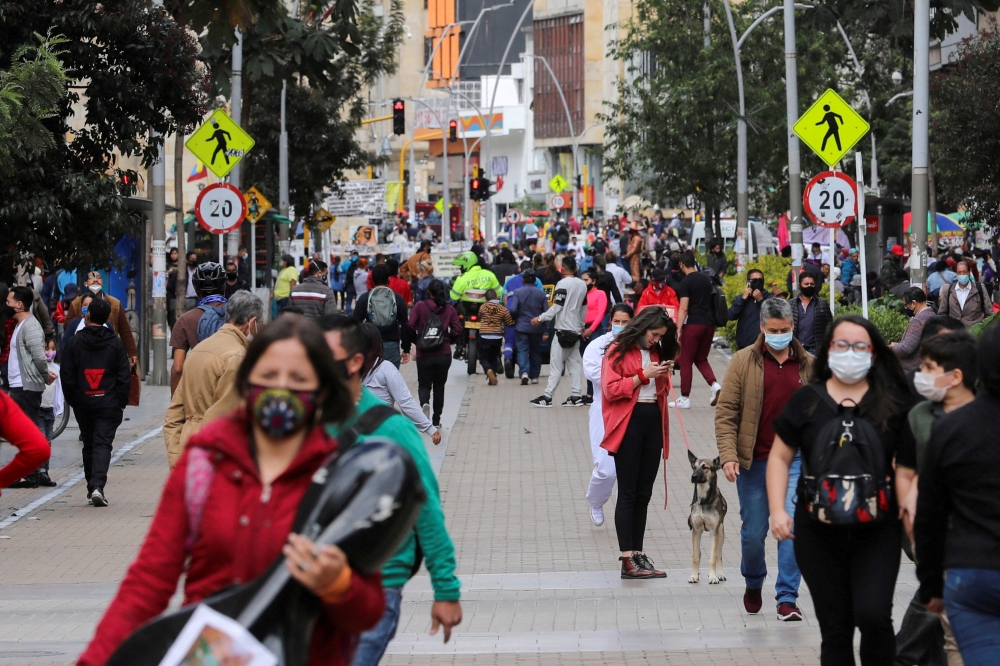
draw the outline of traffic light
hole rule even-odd
[[[410,183],[410,171],[409,169],[405,169],[403,173],[403,177],[404,187],[408,188]]]
[[[401,99],[395,99],[392,104],[393,114],[393,133],[396,135],[401,135],[405,134],[405,102]]]
[[[458,120],[453,119],[449,121],[449,142],[457,142],[457,138]]]
[[[132,170],[126,170],[121,172],[120,189],[123,196],[132,196],[137,192],[138,182],[138,177],[136,172]]]
[[[482,177],[478,177],[478,193],[477,200],[482,201],[488,200],[493,194],[490,192],[491,182],[488,178]]]
[[[477,177],[472,177],[469,181],[469,199],[473,201],[480,201],[480,187],[481,179]]]
[[[576,175],[575,178],[575,186],[576,190],[582,190],[582,176],[580,175]]]

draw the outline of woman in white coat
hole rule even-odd
[[[605,435],[602,408],[601,379],[602,364],[606,350],[618,333],[624,329],[634,316],[633,308],[627,304],[620,303],[612,306],[610,324],[611,330],[590,342],[583,356],[584,377],[594,385],[593,402],[590,407],[589,418],[589,433],[594,467],[586,495],[591,507],[590,512],[592,522],[598,527],[604,523],[604,506],[610,498],[616,479],[616,470],[614,461],[600,445]]]

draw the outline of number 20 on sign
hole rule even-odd
[[[246,202],[240,190],[231,184],[223,183],[218,183],[209,186],[202,190],[196,202],[195,211],[198,222],[206,230],[214,234],[228,233],[238,227],[246,217],[247,211]]]
[[[857,214],[857,187],[854,181],[844,173],[827,171],[817,175],[810,180],[803,193],[803,202],[806,214],[818,225],[827,228],[839,228],[851,222]]]

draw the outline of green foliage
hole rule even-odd
[[[907,317],[893,309],[882,306],[873,305],[874,301],[869,304],[869,314],[868,319],[872,322],[882,335],[887,343],[899,342],[902,338],[909,321]],[[839,308],[836,313],[837,316],[848,314],[862,315],[862,306],[855,305]]]
[[[58,34],[65,38],[56,55],[69,80],[76,82],[59,102],[55,115],[41,121],[55,140],[47,147],[38,145],[15,156],[11,175],[4,178],[4,191],[0,203],[0,233],[11,250],[50,258],[61,257],[72,265],[107,266],[113,261],[113,240],[134,229],[135,219],[126,208],[118,186],[122,173],[116,156],[138,156],[144,168],[150,166],[157,151],[148,141],[151,131],[166,135],[199,122],[206,110],[207,84],[204,68],[197,63],[197,41],[162,9],[144,0],[115,0],[56,3],[49,0],[22,0],[0,6],[0,67],[8,69],[14,54],[24,47],[38,45],[36,34]]]
[[[737,297],[743,294],[746,287],[747,273],[751,270],[761,270],[764,274],[764,288],[770,293],[772,284],[780,285],[782,292],[785,288],[788,272],[791,267],[791,259],[787,259],[773,255],[766,255],[757,258],[748,264],[743,273],[737,275],[734,268],[732,273],[727,274],[726,282],[722,289],[726,299],[727,305],[731,306]],[[732,349],[735,349],[736,331],[737,322],[731,321],[726,326],[723,332]],[[729,261],[731,267],[735,267],[735,257]]]
[[[1000,170],[1000,116],[997,112],[997,101],[1000,97],[1000,34],[995,27],[993,31],[983,32],[978,40],[965,42],[959,47],[958,58],[953,65],[932,75],[931,103],[934,140],[932,146],[934,173],[937,187],[951,207],[961,207],[968,211],[970,221],[984,223],[994,228],[1000,227],[1000,181],[996,178]]]
[[[1000,321],[1000,315],[995,314],[985,318],[985,319],[977,324],[976,324],[969,329],[970,333],[977,338],[979,338],[987,327],[994,325],[998,321]]]

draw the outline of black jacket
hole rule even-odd
[[[75,410],[83,410],[87,412],[121,410],[127,405],[131,380],[129,362],[124,344],[113,331],[104,326],[93,326],[89,325],[70,338],[63,352],[60,370],[60,378],[66,401]]]
[[[818,293],[811,299],[815,310],[813,322],[813,328],[815,339],[815,344],[817,349],[822,344],[828,328],[832,322],[833,317],[830,307],[829,302],[819,297]],[[799,307],[800,299],[797,297],[790,300],[791,307],[792,307],[795,338],[801,340],[799,329],[799,323],[800,311]]]
[[[737,349],[743,349],[755,344],[760,333],[760,312],[763,302],[773,297],[770,293],[764,292],[762,301],[758,303],[752,296],[748,299],[744,299],[742,294],[737,295],[728,311],[728,320],[737,322],[736,339]]]
[[[406,304],[402,297],[393,292],[396,302],[396,324],[392,326],[386,331],[380,331],[383,342],[399,342],[402,352],[409,353],[411,348],[411,343],[415,336],[408,326],[408,317]],[[362,323],[368,321],[368,302],[371,291],[368,291],[357,300],[353,313],[355,319]]]

